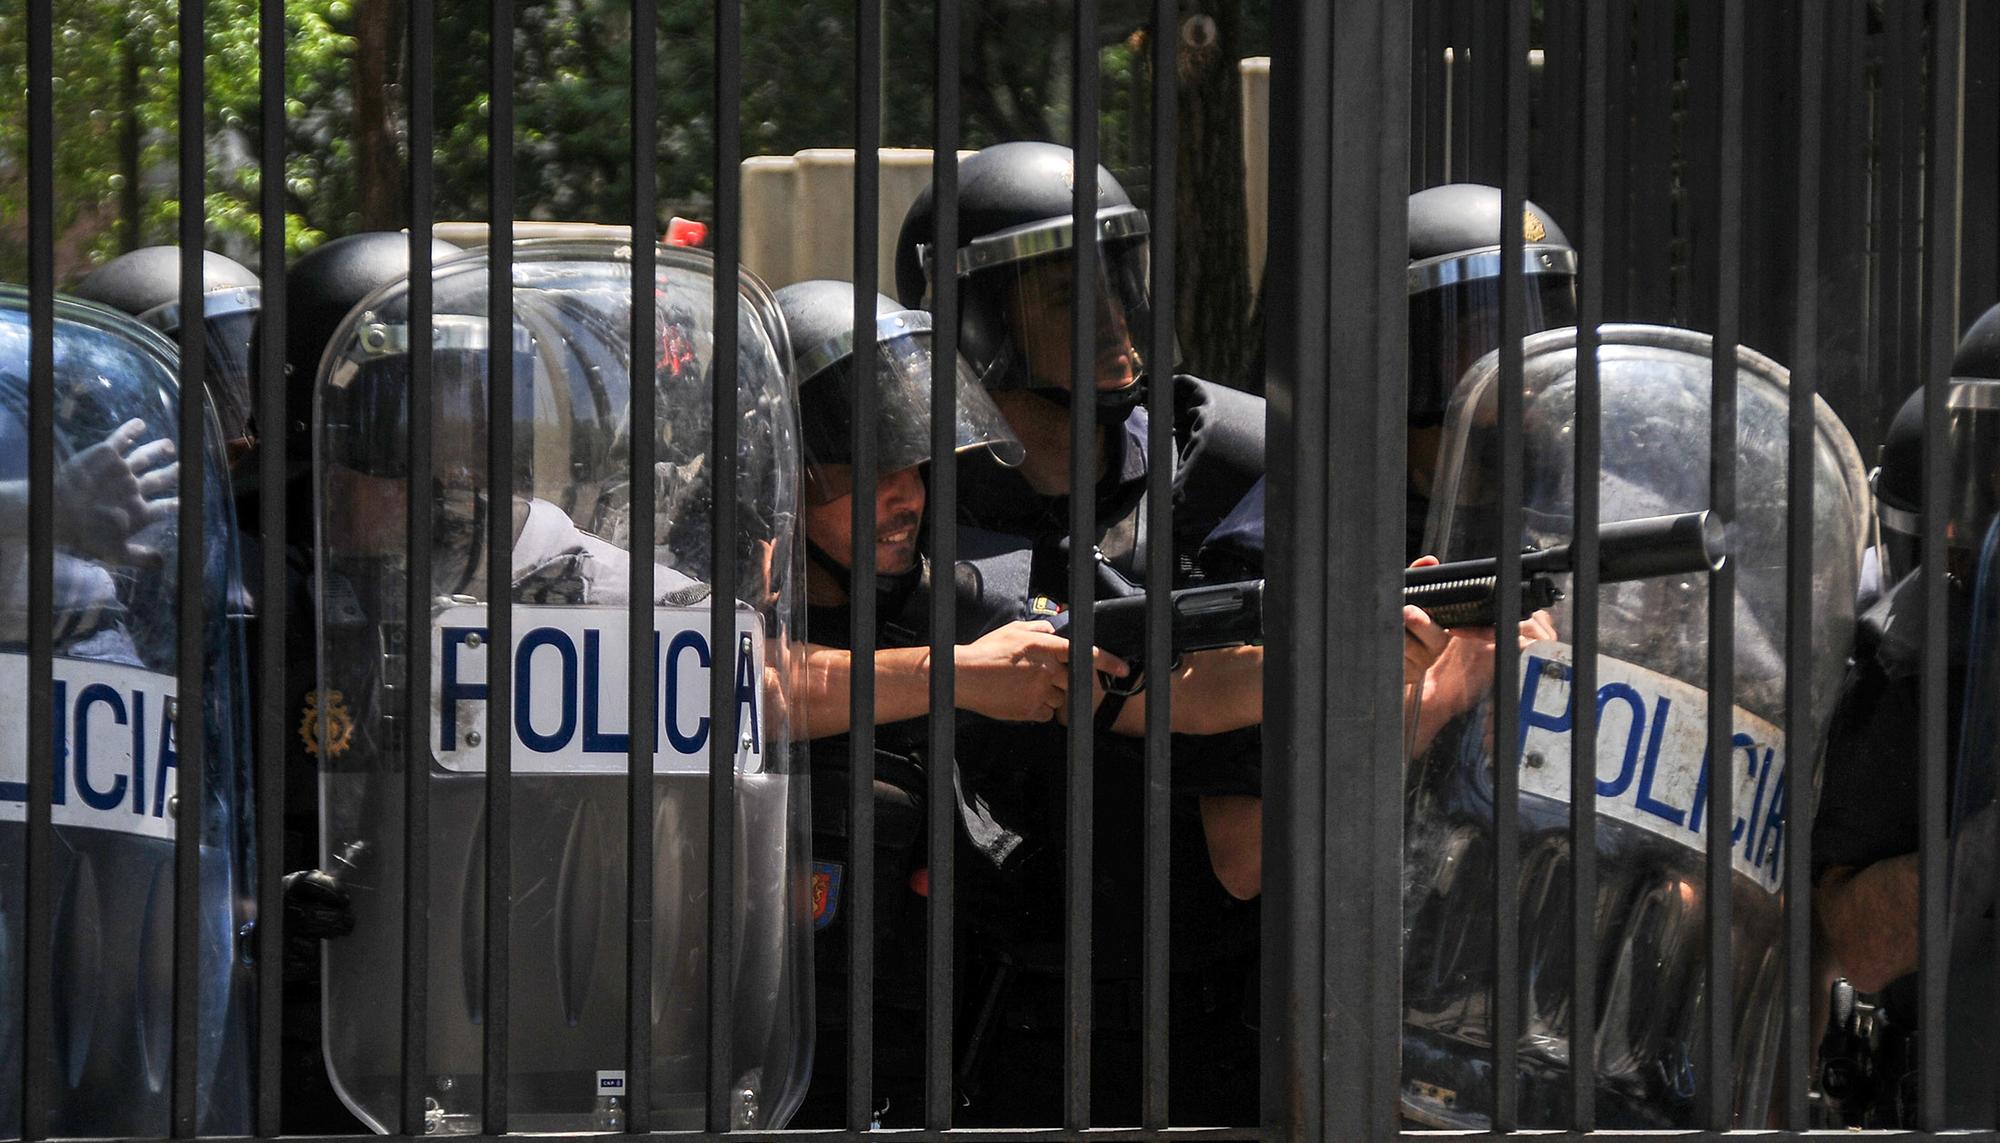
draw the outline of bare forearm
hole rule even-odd
[[[1170,727],[1175,733],[1209,735],[1262,724],[1264,648],[1247,646],[1187,654],[1171,675]],[[1145,733],[1147,688],[1128,700],[1111,727],[1116,734],[1139,737]]]
[[[1261,798],[1241,795],[1215,795],[1202,797],[1199,804],[1204,833],[1214,872],[1227,891],[1237,899],[1248,900],[1261,894],[1262,810]]]
[[[805,707],[808,734],[815,738],[844,733],[851,729],[851,696],[854,656],[851,650],[814,645],[808,650]],[[923,716],[929,712],[930,650],[926,647],[907,648],[878,648],[875,658],[874,685],[875,723],[890,723]]]
[[[1904,854],[1862,868],[1836,867],[1823,874],[1813,896],[1818,923],[1843,973],[1862,991],[1875,991],[1918,968],[1918,877],[1917,854]]]

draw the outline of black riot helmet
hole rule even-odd
[[[207,389],[219,418],[224,440],[232,445],[232,455],[253,436],[252,346],[261,306],[261,283],[255,274],[232,259],[212,251],[203,251],[201,307],[205,330]],[[134,316],[173,339],[181,328],[180,247],[161,245],[134,250],[116,257],[84,278],[71,292],[76,295]]]
[[[854,287],[846,281],[814,280],[783,287],[774,294],[794,346],[809,500],[822,503],[843,494],[844,480],[827,480],[821,475],[827,467],[851,465],[855,400],[854,339]],[[875,409],[878,470],[887,474],[931,461],[932,333],[930,314],[904,308],[885,296],[875,295]],[[1003,464],[1014,465],[1022,460],[1023,448],[962,359],[957,364],[955,452],[986,448]]]
[[[935,211],[929,187],[921,191],[907,214],[897,241],[896,266],[898,298],[908,307],[928,306],[937,274],[954,272],[961,282],[960,349],[986,389],[1024,389],[1066,405],[1069,399],[1073,252],[1074,155],[1068,147],[1044,142],[1014,142],[990,146],[960,161],[956,252],[933,251]],[[1096,349],[1099,420],[1121,421],[1140,401],[1143,366],[1139,353],[1149,329],[1147,218],[1107,170],[1098,167],[1095,239],[1098,250]]]
[[[286,365],[288,380],[288,411],[295,430],[302,432],[310,423],[314,383],[329,345],[349,312],[376,290],[407,277],[409,270],[409,235],[399,232],[369,232],[338,238],[303,255],[291,266],[286,279]],[[460,248],[440,240],[433,240],[431,253],[434,265],[460,253]]]
[[[2000,305],[1983,314],[1962,339],[1954,359],[1945,404],[1944,444],[1948,452],[1947,481],[1941,501],[1947,514],[1944,539],[1950,552],[1976,553],[1988,526],[2000,511]],[[1923,426],[1924,389],[1919,387],[1901,404],[1885,436],[1880,463],[1871,480],[1883,535],[1885,583],[1907,574],[1920,560],[1924,455]]]
[[[1434,425],[1442,420],[1456,384],[1473,363],[1500,344],[1502,190],[1480,184],[1446,184],[1412,194],[1408,206],[1410,261],[1408,275],[1410,340],[1408,414],[1413,426]],[[1527,308],[1524,333],[1574,325],[1576,256],[1560,227],[1544,210],[1529,201],[1522,217]]]

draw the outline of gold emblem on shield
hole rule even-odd
[[[1546,238],[1547,232],[1543,223],[1533,213],[1524,211],[1524,223],[1523,230],[1525,238],[1528,242],[1539,242]]]
[[[327,691],[328,705],[325,711],[318,709],[318,691],[307,691],[299,732],[308,754],[318,755],[323,741],[327,757],[339,756],[349,747],[353,728],[352,720],[345,704],[343,693],[337,690]]]

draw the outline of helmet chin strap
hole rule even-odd
[[[907,571],[891,574],[877,573],[875,583],[879,618],[889,618],[898,612],[902,603],[915,591],[921,580],[922,562],[919,558]],[[842,564],[823,548],[808,538],[805,542],[806,554],[813,564],[832,578],[851,602],[854,594],[852,569]]]
[[[1147,382],[1146,376],[1142,374],[1131,383],[1116,390],[1096,390],[1094,404],[1096,423],[1103,426],[1112,426],[1123,424],[1144,400]],[[1071,390],[1052,386],[1033,386],[1023,390],[1068,412],[1071,406]]]

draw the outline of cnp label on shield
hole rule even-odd
[[[628,614],[624,609],[563,606],[514,606],[512,644],[506,659],[514,689],[507,723],[513,738],[511,761],[515,773],[626,773],[628,748]],[[708,607],[657,607],[653,648],[659,686],[654,772],[659,773],[707,773],[710,733],[710,690],[723,656],[711,646]],[[486,764],[487,702],[492,656],[484,604],[446,607],[433,620],[430,642],[432,665],[431,741],[439,765],[457,772],[483,772]],[[762,686],[764,659],[761,619],[751,608],[738,606],[735,628],[736,670],[719,684],[734,689],[736,759],[739,770],[761,771],[763,735]]]
[[[1711,767],[1707,749],[1708,693],[1674,678],[1602,655],[1598,660],[1597,812],[1705,853]],[[1734,781],[1733,868],[1771,893],[1777,891],[1782,871],[1787,775],[1783,735],[1776,726],[1736,708],[1730,769]],[[1521,790],[1567,803],[1570,799],[1570,731],[1574,713],[1570,646],[1540,641],[1521,653]]]
[[[51,818],[56,825],[101,829],[151,838],[172,839],[175,825],[168,809],[177,782],[176,679],[171,675],[127,666],[59,657],[53,661],[53,726],[56,769]],[[0,653],[0,821],[26,821],[26,737],[28,660],[24,654]]]

